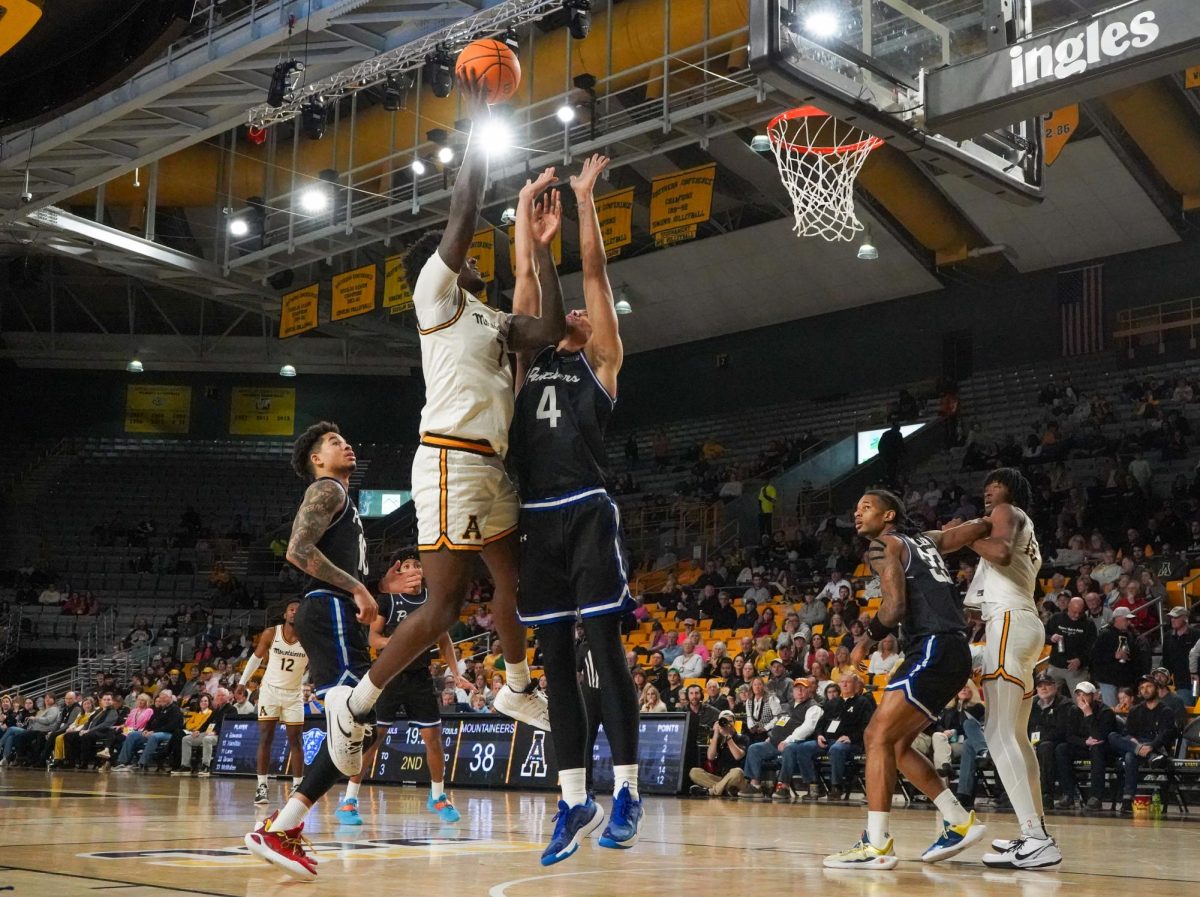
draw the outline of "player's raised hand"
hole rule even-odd
[[[519,201],[532,201],[554,182],[556,169],[552,167],[548,167],[535,179],[528,179],[519,194]]]
[[[576,195],[591,195],[594,190],[595,184],[601,173],[609,166],[611,159],[601,154],[594,154],[584,161],[580,174],[571,176],[570,181],[571,186]]]
[[[462,97],[465,109],[472,121],[472,126],[479,126],[488,114],[488,91],[485,82],[478,73],[473,72],[458,80],[459,91]]]
[[[544,246],[550,246],[561,226],[562,216],[561,196],[558,189],[547,191],[535,205],[533,211],[532,232],[535,239]]]

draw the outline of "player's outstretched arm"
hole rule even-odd
[[[932,541],[942,555],[952,554],[978,540],[986,538],[991,533],[991,523],[986,517],[953,525],[949,525],[941,530],[927,532],[923,534]]]
[[[239,685],[246,685],[267,658],[275,632],[275,626],[267,627],[261,632],[254,651],[248,660],[239,679]]]
[[[363,584],[331,562],[316,545],[347,499],[340,486],[327,478],[313,482],[306,491],[303,502],[295,518],[286,556],[290,563],[325,583],[352,595],[359,609],[358,622],[369,624],[377,615],[377,606],[373,597]]]
[[[464,100],[466,111],[472,122],[472,130],[452,192],[447,224],[438,247],[440,258],[453,271],[459,271],[466,259],[481,211],[488,173],[488,155],[479,138],[479,126],[489,114],[485,88],[475,76],[470,76],[459,81],[459,88]]]
[[[969,545],[980,557],[992,564],[1004,566],[1011,564],[1016,533],[1017,519],[1010,504],[1001,504],[992,509],[989,519],[991,524],[990,535],[986,538],[976,540]]]
[[[535,240],[533,234],[533,216],[538,197],[554,181],[555,169],[551,167],[542,172],[536,180],[528,180],[519,193],[514,241],[515,269],[515,284],[513,298],[513,313],[537,317],[541,316],[541,291],[535,254]]]
[[[510,324],[508,344],[510,350],[516,352],[539,350],[548,345],[556,345],[565,334],[565,321],[561,286],[553,260],[551,248],[555,236],[561,227],[562,213],[561,199],[558,190],[549,190],[535,203],[532,211],[531,230],[534,239],[535,261],[537,268],[542,300],[541,314],[537,316],[514,314]]]
[[[577,200],[584,300],[593,331],[588,347],[589,358],[606,389],[615,397],[617,376],[623,361],[623,345],[620,337],[611,284],[607,275],[607,259],[595,202],[594,192],[597,179],[610,163],[611,159],[600,154],[595,154],[585,161],[579,175],[571,177],[570,181]]]

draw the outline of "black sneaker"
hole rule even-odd
[[[1131,816],[1133,812],[1133,802],[1131,798],[1124,798],[1121,803],[1119,812],[1121,816]]]
[[[1169,758],[1161,753],[1151,753],[1147,758],[1148,766],[1152,769],[1164,769],[1169,763]]]
[[[1060,810],[1074,810],[1076,807],[1076,800],[1070,796],[1064,796],[1054,803],[1054,808]]]
[[[1088,798],[1085,805],[1087,810],[1094,811],[1100,810],[1102,805],[1101,800],[1097,797],[1093,796]]]
[[[709,789],[701,785],[693,784],[689,790],[690,795],[696,797],[702,797],[710,795]]]
[[[722,796],[726,798],[735,799],[739,798],[739,788],[736,786],[729,786],[727,788]]]

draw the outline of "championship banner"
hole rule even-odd
[[[314,284],[286,294],[282,297],[280,323],[278,336],[281,340],[308,330],[315,329],[318,325],[318,307],[319,285]]]
[[[1079,127],[1079,108],[1076,104],[1054,111],[1043,119],[1044,141],[1044,159],[1045,165],[1049,166],[1053,164]]]
[[[388,257],[385,261],[385,271],[383,293],[383,307],[390,309],[390,314],[398,314],[412,309],[414,304],[411,290],[408,283],[402,255]]]
[[[295,399],[296,393],[294,388],[233,387],[231,395],[229,431],[231,435],[266,436],[294,436]]]
[[[696,238],[697,225],[686,225],[681,227],[669,229],[655,234],[655,243],[657,247],[667,247]]]
[[[509,225],[506,229],[508,240],[508,250],[510,269],[515,277],[516,272],[515,245],[515,225]],[[552,255],[555,265],[560,265],[562,261],[562,232],[561,227],[552,240],[551,249]]]
[[[480,274],[485,283],[491,283],[495,277],[495,237],[493,229],[489,227],[475,233],[471,241],[468,256],[475,259]]]
[[[190,424],[191,388],[187,386],[128,385],[127,390],[124,428],[126,433],[185,434],[189,432]]]
[[[370,312],[376,307],[376,265],[369,264],[335,276],[332,280],[332,293],[331,320],[336,321]]]
[[[710,219],[716,167],[715,163],[653,179],[650,207],[650,233],[655,234],[658,245],[666,245],[695,237],[696,225]],[[658,234],[670,231],[675,233],[665,242],[659,241]],[[689,227],[690,231],[680,230]]]
[[[1185,70],[1185,86],[1190,89],[1200,89],[1200,66],[1195,66]]]
[[[634,188],[630,187],[594,200],[598,217],[603,244],[609,258],[619,255],[621,248],[632,242],[632,216]]]

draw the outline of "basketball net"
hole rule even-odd
[[[853,191],[855,180],[871,151],[884,142],[860,129],[844,123],[814,107],[809,106],[790,110],[777,116],[768,124],[768,134],[782,180],[793,201],[796,236],[819,236],[828,241],[848,241],[865,229],[855,214]]]

